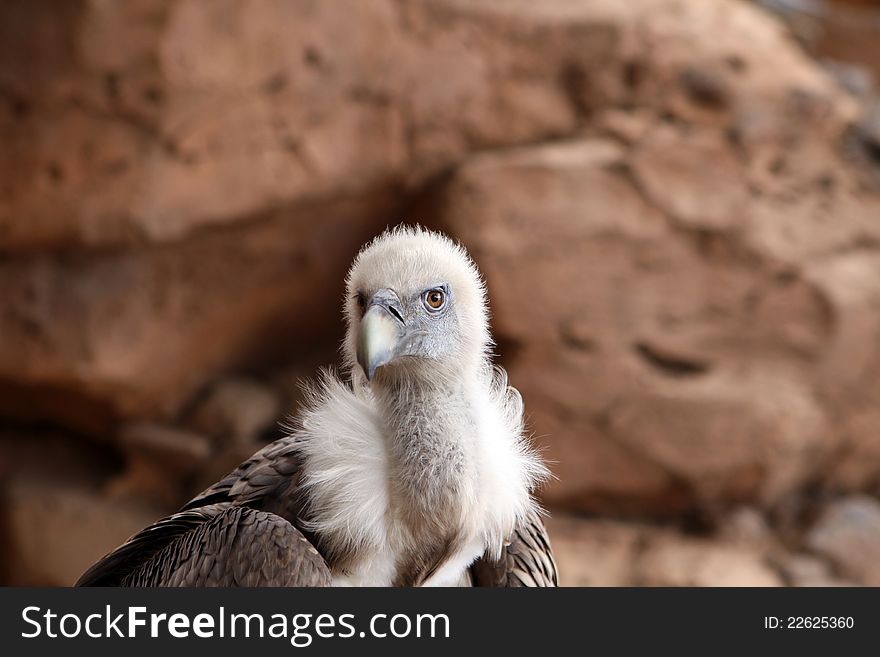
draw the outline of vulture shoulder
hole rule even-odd
[[[291,439],[282,439],[265,447],[224,478],[195,497],[178,512],[144,529],[90,568],[77,582],[77,586],[326,586],[331,584],[330,568],[297,524],[299,505],[297,491],[298,460]]]
[[[143,530],[87,571],[77,582],[77,586],[131,586],[140,587],[163,586],[171,587],[202,586],[328,586],[331,581],[330,571],[323,559],[302,533],[286,520],[272,513],[230,504],[217,504],[172,515]]]
[[[489,587],[558,587],[557,568],[553,557],[548,535],[538,512],[533,510],[515,529],[498,559],[492,559],[485,555],[471,566],[471,576],[474,586]]]
[[[293,435],[275,441],[265,446],[223,478],[200,493],[182,507],[181,511],[191,510],[214,504],[227,502],[271,511],[296,524],[302,507],[299,487],[301,459]]]

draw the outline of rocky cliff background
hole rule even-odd
[[[224,473],[282,431],[277,423],[298,406],[298,382],[337,360],[343,275],[360,245],[387,226],[406,221],[444,230],[467,245],[488,279],[500,360],[525,398],[531,428],[558,478],[542,491],[563,583],[575,585],[880,585],[880,106],[874,81],[880,76],[880,2],[778,0],[565,0],[187,1],[14,0],[0,4],[0,583],[67,586],[96,558]]]

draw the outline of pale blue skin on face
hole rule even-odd
[[[442,360],[455,357],[457,348],[461,343],[460,327],[456,317],[454,292],[446,282],[437,284],[402,296],[395,291],[387,288],[379,289],[369,296],[362,292],[358,293],[358,301],[363,311],[357,349],[358,361],[368,379],[372,379],[377,369],[404,358],[432,360]],[[428,299],[432,297],[436,304],[438,292],[442,301],[438,308],[432,307]]]

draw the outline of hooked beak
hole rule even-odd
[[[357,344],[357,360],[368,381],[372,381],[378,368],[389,363],[396,357],[404,335],[406,327],[398,297],[392,290],[382,289],[377,292],[369,302],[367,309],[361,321]]]

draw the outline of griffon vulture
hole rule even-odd
[[[328,372],[311,388],[308,402],[296,419],[291,435],[268,445],[172,515],[143,530],[89,569],[77,585],[168,586],[556,586],[556,566],[532,491],[548,473],[523,435],[523,407],[520,395],[508,383],[504,371],[490,364],[491,340],[485,286],[476,267],[464,249],[442,235],[419,228],[399,228],[382,234],[362,249],[348,273],[345,303],[344,380]]]

